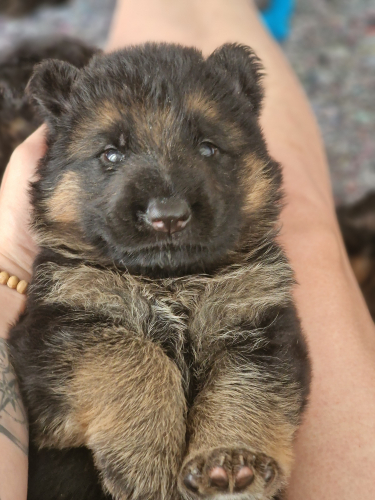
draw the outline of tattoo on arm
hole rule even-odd
[[[26,454],[28,453],[28,445],[16,436],[17,432],[27,427],[27,420],[18,388],[16,377],[9,359],[7,343],[4,339],[0,339],[0,434],[4,435]]]

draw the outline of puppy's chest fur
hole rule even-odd
[[[194,362],[208,362],[199,355],[203,350],[207,359],[207,352],[215,353],[227,343],[237,341],[245,335],[256,340],[257,329],[277,316],[277,311],[293,303],[290,292],[293,281],[292,272],[280,249],[274,246],[269,249],[267,258],[248,258],[242,265],[232,264],[212,275],[200,275],[154,280],[109,269],[103,269],[84,264],[66,265],[50,262],[38,265],[31,292],[38,305],[56,308],[62,307],[69,309],[72,320],[78,315],[87,314],[98,319],[98,323],[120,325],[136,336],[157,342],[168,351],[168,346],[173,345],[174,356],[182,357],[188,343],[194,354]]]

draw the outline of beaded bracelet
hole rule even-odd
[[[25,294],[27,290],[28,284],[28,282],[24,280],[21,280],[15,276],[10,276],[6,271],[2,271],[1,273],[0,271],[0,284],[3,285],[7,285],[9,288],[14,289],[19,293],[21,294]]]

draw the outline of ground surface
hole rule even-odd
[[[329,159],[336,202],[353,201],[371,189],[375,189],[375,0],[297,0],[297,9],[293,20],[291,36],[283,46],[308,95],[321,127]],[[65,7],[44,8],[25,18],[14,20],[0,16],[0,52],[12,46],[20,39],[43,35],[66,34],[80,37],[91,43],[103,46],[116,0],[72,0]]]

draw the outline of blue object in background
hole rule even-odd
[[[261,12],[262,19],[272,34],[278,41],[282,41],[286,39],[290,32],[290,20],[294,10],[295,0],[270,0],[270,4],[265,10]]]

